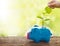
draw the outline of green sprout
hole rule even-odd
[[[43,17],[39,15],[39,16],[36,17],[42,20],[42,26],[46,25],[45,24],[45,21],[49,21],[50,19],[46,17]],[[45,7],[44,11],[45,10],[46,11],[41,13],[44,15],[46,14],[46,15],[51,13],[52,11],[53,10],[49,7]]]
[[[51,19],[46,18],[45,20],[43,17],[39,16],[36,17],[42,20],[42,26],[46,25],[45,24],[45,21],[49,21]]]

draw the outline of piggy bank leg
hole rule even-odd
[[[34,39],[34,42],[38,43],[41,42],[41,38],[39,39]]]
[[[41,41],[39,40],[34,40],[35,43],[39,43]]]
[[[50,37],[46,37],[48,38],[44,38],[44,41],[48,43],[49,43],[50,39]]]

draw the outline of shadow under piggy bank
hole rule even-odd
[[[30,32],[29,31],[27,35],[28,39],[34,40],[33,41],[37,43],[38,43],[42,41],[44,41],[48,43],[50,40],[50,38],[52,34],[49,29],[45,27],[41,27],[41,29],[39,26],[35,25],[34,28],[32,28]]]

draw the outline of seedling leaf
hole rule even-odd
[[[50,14],[52,11],[53,10],[49,7],[46,7],[45,9],[46,13]]]
[[[44,19],[40,16],[37,16],[37,18]]]
[[[51,20],[49,19],[45,19],[45,21]]]

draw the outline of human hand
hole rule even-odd
[[[60,2],[55,0],[53,0],[49,2],[48,5],[50,8],[60,8]]]

